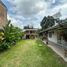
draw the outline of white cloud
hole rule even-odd
[[[65,18],[67,17],[66,14],[67,16],[67,0],[6,0],[11,3],[13,7],[9,9],[7,9],[11,11],[15,14],[11,14],[11,12],[8,14],[11,16],[12,22],[15,26],[20,26],[18,27],[22,26],[23,28],[23,25],[31,24],[35,26],[36,27],[40,27],[40,24],[39,24],[43,17],[45,16],[52,15],[59,11],[61,9],[62,18],[66,17]]]
[[[16,27],[18,27],[22,29],[23,29],[23,26],[22,21],[18,20],[14,19],[16,18],[10,17],[8,14],[7,16],[8,20],[11,20],[11,24],[12,24]]]

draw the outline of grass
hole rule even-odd
[[[0,54],[0,67],[67,67],[67,63],[66,63],[58,56],[49,48],[40,41],[38,40],[23,40],[19,42],[18,41],[17,45],[16,45],[10,49]]]

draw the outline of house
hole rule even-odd
[[[33,26],[28,26],[27,28],[27,25],[24,29],[24,38],[27,39],[35,39],[37,36],[37,29],[32,27]]]
[[[67,23],[65,22],[66,23],[56,24],[55,22],[55,25],[44,30],[39,33],[43,36],[43,42],[48,44],[50,48],[51,47],[57,54],[58,52],[58,56],[59,54],[63,59],[67,61]]]
[[[5,26],[7,21],[7,8],[1,0],[0,1],[0,29],[3,29],[3,26]]]

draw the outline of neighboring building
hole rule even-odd
[[[67,58],[64,57],[67,57],[67,33],[63,33],[66,32],[67,32],[67,23],[62,23],[59,25],[57,24],[49,28],[45,29],[45,30],[40,32],[40,34],[44,37],[45,37],[44,43],[45,41],[47,43],[48,41],[48,44],[52,46],[55,51],[56,49],[58,53],[59,51],[59,53],[67,62]],[[61,31],[62,31],[62,32],[61,33]]]
[[[1,0],[0,1],[0,29],[3,29],[3,26],[5,26],[7,22],[7,8]]]
[[[28,26],[29,27],[25,27],[24,30],[24,38],[27,39],[35,39],[37,36],[37,29],[36,29],[32,27]]]

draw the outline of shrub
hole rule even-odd
[[[9,48],[10,48],[10,43],[4,42],[0,45],[0,51],[5,50]]]
[[[10,45],[15,45],[17,41],[21,40],[22,34],[21,28],[20,30],[18,27],[14,27],[11,23],[10,25],[10,20],[8,23],[4,28],[4,32],[1,32],[0,35],[0,50],[4,50],[10,48],[12,46]]]

